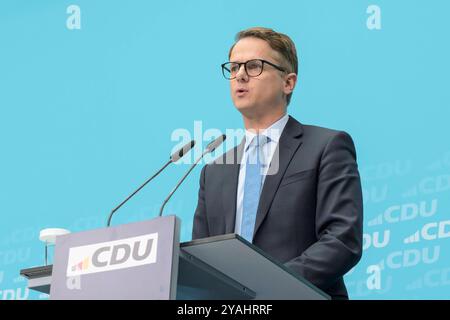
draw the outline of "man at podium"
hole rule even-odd
[[[360,260],[362,253],[362,228],[363,216],[362,193],[354,143],[348,133],[300,123],[288,114],[287,109],[297,81],[298,63],[295,45],[288,36],[270,29],[257,27],[239,32],[229,52],[229,62],[222,64],[223,76],[229,81],[233,103],[242,116],[246,132],[245,137],[239,145],[203,168],[201,174],[198,201],[193,223],[193,239],[208,237],[235,232],[318,287],[335,299],[348,299],[343,277]]]

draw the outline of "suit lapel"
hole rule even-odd
[[[261,194],[255,224],[254,237],[264,220],[269,210],[275,195],[286,170],[293,156],[302,143],[301,137],[303,132],[301,124],[291,117],[290,117],[283,131],[273,158],[271,164],[271,168],[277,165],[276,160],[276,155],[278,154],[279,164],[278,169],[275,174],[266,176]]]

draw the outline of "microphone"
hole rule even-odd
[[[208,144],[204,151],[203,152],[200,157],[197,158],[197,159],[189,169],[186,174],[182,177],[175,187],[170,193],[163,203],[160,209],[159,216],[161,217],[165,206],[175,192],[183,182],[193,169],[203,157],[207,154],[212,152],[220,145],[225,141],[227,135],[223,134]]]
[[[115,212],[121,207],[138,192],[146,185],[157,176],[169,165],[177,161],[181,158],[195,145],[195,142],[196,141],[192,140],[186,144],[181,148],[173,153],[170,157],[169,161],[165,163],[163,167],[160,169],[137,189],[117,206],[111,212],[108,218],[107,223],[107,227],[109,227],[111,222],[111,220]]]

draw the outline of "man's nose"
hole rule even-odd
[[[238,82],[243,81],[248,81],[248,76],[245,69],[245,65],[242,64],[239,69],[236,75],[236,79]]]

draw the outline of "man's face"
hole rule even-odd
[[[245,116],[251,117],[265,114],[274,109],[284,108],[286,103],[285,97],[286,87],[284,79],[284,73],[267,64],[264,64],[263,71],[258,77],[249,77],[245,71],[244,65],[242,65],[235,79],[230,80],[231,96],[234,104],[239,111]],[[281,60],[279,54],[271,48],[267,42],[258,38],[249,37],[241,39],[237,42],[233,49],[230,57],[230,61],[235,62],[245,62],[252,59],[261,59],[266,60],[279,66]]]

